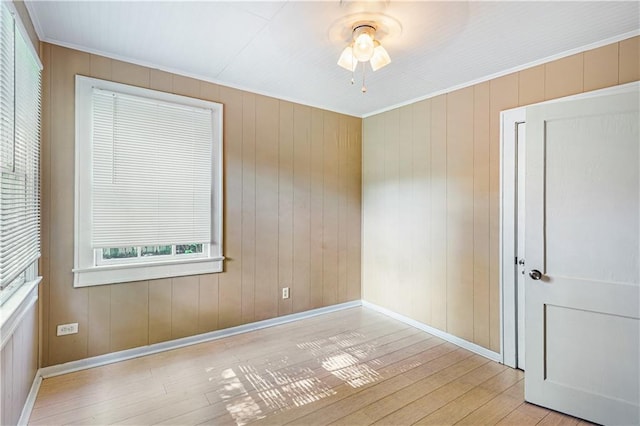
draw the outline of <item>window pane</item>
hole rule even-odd
[[[134,258],[138,256],[138,251],[137,247],[127,247],[123,248],[103,248],[102,253],[104,259],[115,259],[130,258]]]
[[[171,255],[172,253],[172,248],[171,244],[166,246],[146,246],[142,247],[142,256],[152,256],[167,255]]]
[[[203,244],[188,244],[186,245],[176,245],[176,254],[183,254],[202,253],[203,251]]]

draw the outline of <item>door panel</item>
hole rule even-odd
[[[573,387],[593,394],[598,393],[610,398],[617,398],[630,403],[637,402],[640,396],[634,378],[638,378],[638,336],[640,323],[637,319],[585,310],[569,308],[547,304],[546,311],[547,324],[553,324],[552,328],[547,326],[545,346],[549,349],[547,354],[546,379],[559,385]],[[622,357],[619,362],[611,362],[611,353],[629,353],[628,357]],[[619,334],[636,337],[628,340],[618,338]],[[600,366],[610,364],[609,368],[603,370]],[[573,324],[580,324],[583,326],[576,329]],[[581,354],[578,356],[565,356],[565,354]],[[610,330],[619,330],[619,333],[610,333]],[[607,348],[605,350],[593,350],[599,347]],[[586,370],[590,374],[583,374]]]
[[[596,422],[607,424],[638,424],[640,420],[640,340],[639,311],[640,183],[638,90],[636,85],[629,93],[527,107],[526,198],[525,203],[526,217],[525,244],[527,271],[536,269],[543,273],[541,280],[534,280],[527,274],[525,286],[526,301],[525,318],[526,358],[525,397],[528,401]]]
[[[639,250],[638,231],[639,204],[638,181],[638,140],[625,136],[625,132],[631,133],[634,120],[637,126],[637,113],[630,112],[600,116],[564,118],[546,121],[546,172],[545,176],[546,196],[546,248],[548,274],[593,280],[638,283],[638,254]],[[583,261],[598,251],[598,262]],[[623,226],[609,226],[612,218],[616,218]],[[567,241],[572,241],[572,250],[566,250],[564,246]],[[579,142],[575,144],[564,142],[576,137]],[[575,167],[566,167],[573,163]]]

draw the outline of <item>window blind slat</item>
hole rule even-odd
[[[31,265],[40,254],[40,208],[39,159],[41,87],[40,67],[19,31],[16,31],[13,18],[4,5],[0,9],[0,205],[0,287],[4,288]]]
[[[212,111],[184,106],[101,90],[94,90],[92,97],[93,106],[92,211],[92,244],[93,248],[198,243],[209,243],[211,238],[211,184],[213,125]]]

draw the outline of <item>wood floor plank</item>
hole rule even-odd
[[[524,402],[497,424],[503,426],[511,425],[515,426],[522,425],[524,426],[529,425],[536,425],[549,413],[546,409]]]
[[[311,404],[307,404],[293,409],[284,410],[280,413],[275,414],[268,417],[264,420],[264,424],[286,424],[315,411],[319,409],[330,405],[341,399],[367,388],[364,386],[359,389],[344,383],[338,387],[333,389],[331,396],[315,401]],[[452,344],[442,344],[429,349],[416,356],[412,356],[381,368],[378,371],[383,378],[396,376],[401,372],[405,372],[436,359],[445,357],[456,350]],[[377,363],[379,360],[372,360],[371,363]],[[416,357],[421,357],[421,360],[417,360]]]
[[[523,395],[523,373],[499,364],[376,312],[363,308],[353,308],[134,359],[46,379],[42,382],[29,423],[56,425],[63,424],[161,424],[270,425],[299,424],[309,425],[422,424],[503,424],[577,425],[580,420],[525,403]]]
[[[505,369],[503,372],[489,379],[480,385],[471,389],[457,398],[416,423],[420,425],[435,425],[454,424],[476,409],[480,407],[514,384],[518,382],[519,375],[514,373],[517,370]],[[463,381],[459,381],[462,385],[462,389],[464,389]],[[470,382],[466,384],[473,386]]]
[[[540,426],[573,426],[578,424],[580,420],[571,416],[565,415],[554,411],[550,411],[538,424]]]
[[[439,371],[431,376],[418,382],[410,389],[405,392],[394,395],[396,402],[395,406],[402,404],[400,408],[388,415],[378,420],[375,424],[413,424],[451,401],[470,388],[481,383],[499,372],[501,366],[489,362],[481,357],[475,355]]]
[[[464,425],[491,424],[496,424],[503,419],[518,407],[522,402],[524,398],[524,389],[523,380],[510,387],[483,406],[475,410],[455,424]]]

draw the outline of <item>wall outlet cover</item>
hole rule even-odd
[[[67,324],[57,325],[57,336],[61,336],[65,335],[74,334],[78,333],[78,323],[71,323]]]

